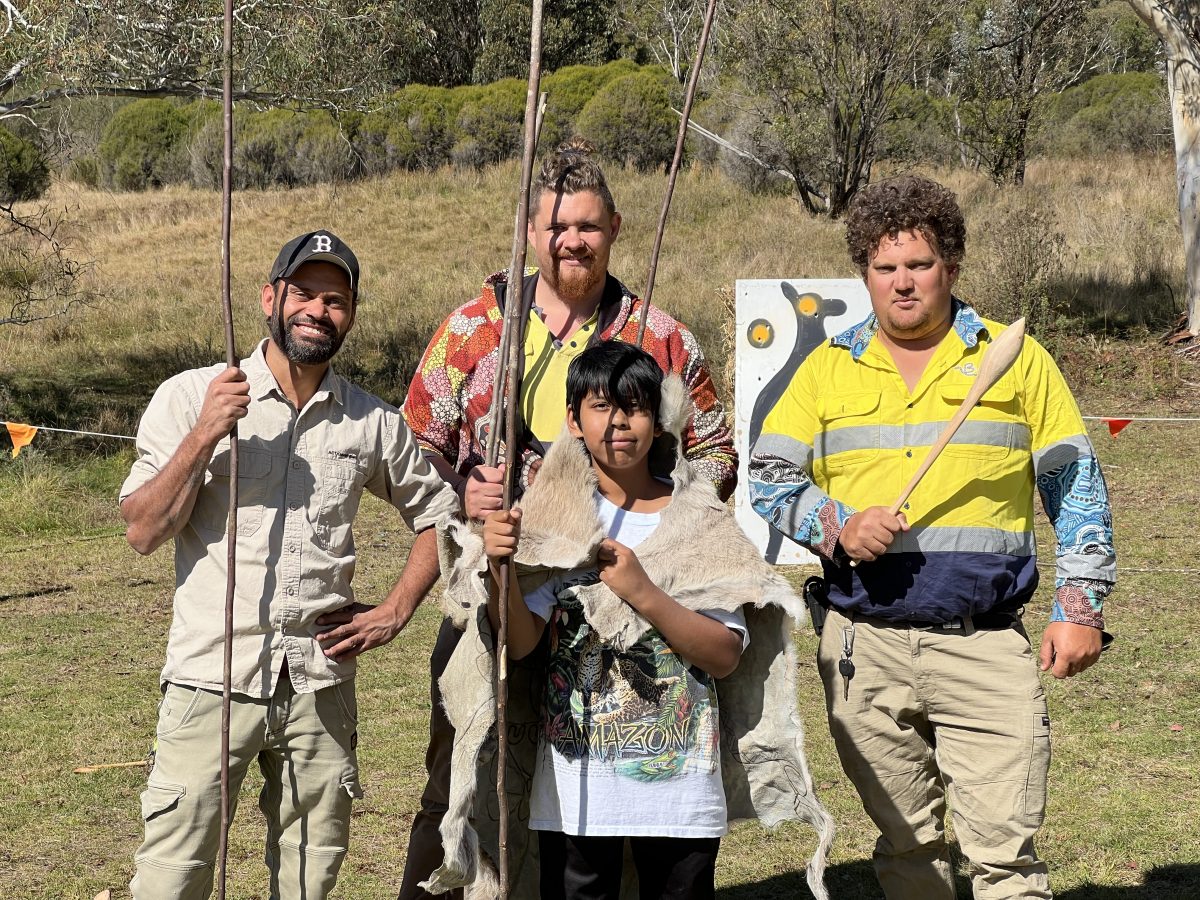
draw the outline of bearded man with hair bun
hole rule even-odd
[[[623,221],[590,142],[574,137],[546,155],[531,187],[528,238],[538,265],[526,271],[523,302],[531,308],[525,329],[520,401],[522,428],[518,490],[527,485],[565,421],[567,368],[572,360],[597,341],[618,340],[634,343],[642,316],[649,315],[643,346],[666,373],[677,373],[688,389],[694,410],[683,436],[685,456],[726,500],[736,483],[737,458],[732,435],[700,348],[690,331],[658,307],[650,307],[607,271],[611,251]],[[468,516],[480,520],[501,507],[503,468],[484,465],[488,440],[487,422],[500,341],[508,283],[507,270],[486,278],[481,295],[452,312],[434,334],[415,374],[404,405],[404,415],[429,461],[459,493]],[[445,715],[437,682],[462,633],[445,619],[431,658],[431,733],[426,762],[430,777],[413,823],[400,899],[409,900],[430,896],[419,886],[443,860],[439,826],[446,807],[454,731]]]

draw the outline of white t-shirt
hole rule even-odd
[[[568,572],[525,597],[530,610],[550,623],[551,651],[542,716],[542,729],[532,787],[530,828],[577,835],[686,837],[718,837],[727,833],[727,814],[720,769],[718,711],[713,679],[673,652],[656,629],[649,630],[634,646],[619,654],[593,634],[570,588],[599,581],[596,569]],[[597,513],[609,537],[634,549],[658,526],[660,514],[623,511],[596,493]],[[703,611],[743,635],[743,648],[748,640],[744,616],[740,612]]]

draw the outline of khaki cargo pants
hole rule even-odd
[[[855,618],[853,653],[855,671],[845,700],[843,679],[838,670],[848,618],[830,609],[819,646],[818,665],[825,690],[830,728],[844,769],[880,833],[874,855],[875,871],[888,900],[953,900],[955,893],[944,823],[948,798],[956,837],[973,868],[973,890],[976,900],[1051,897],[1046,866],[1036,856],[1033,838],[1044,817],[1051,733],[1046,702],[1026,632],[1019,626],[1001,630],[939,633]]]
[[[258,803],[267,821],[266,855],[272,900],[323,900],[332,890],[347,849],[352,800],[361,796],[356,755],[356,705],[353,680],[308,694],[298,694],[284,677],[269,700],[233,695],[230,729],[230,794],[233,805],[251,761],[257,760],[265,781]],[[221,693],[168,683],[159,712],[156,759],[141,801],[146,838],[135,855],[137,872],[130,886],[134,900],[203,900],[211,895],[219,841]]]

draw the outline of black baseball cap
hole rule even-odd
[[[271,269],[269,279],[271,283],[290,276],[302,265],[309,262],[328,262],[343,268],[349,276],[352,292],[357,295],[360,270],[357,258],[351,249],[329,230],[318,230],[301,235],[291,240],[282,248]]]

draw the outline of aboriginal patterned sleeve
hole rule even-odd
[[[404,418],[423,450],[439,454],[460,471],[478,462],[472,455],[475,449],[469,417],[479,408],[485,409],[490,401],[490,386],[495,364],[497,337],[494,326],[500,315],[494,301],[485,297],[471,301],[453,312],[439,328],[429,343],[410,384],[403,408]],[[471,384],[484,384],[489,392],[486,396],[472,394]]]
[[[457,462],[461,424],[460,408],[452,386],[446,374],[446,360],[452,349],[454,335],[450,327],[453,316],[442,324],[429,342],[411,382],[404,402],[403,415],[416,440],[423,450],[435,452],[452,464]]]
[[[827,495],[812,480],[813,444],[817,421],[815,402],[816,388],[812,375],[814,366],[806,364],[801,366],[778,403],[765,417],[760,435],[752,449],[749,468],[751,506],[769,525],[828,561],[833,560],[842,529],[856,510]]]
[[[694,414],[684,433],[685,455],[695,468],[714,484],[721,499],[726,500],[736,488],[738,461],[731,431],[728,425],[723,406],[717,396],[715,387],[698,342],[687,328],[679,327],[677,334],[682,350],[682,367],[680,376],[688,388],[694,407]]]
[[[1065,621],[1104,629],[1103,606],[1115,580],[1116,563],[1110,506],[1104,477],[1075,402],[1062,375],[1048,353],[1029,337],[1025,338],[1028,346],[1019,359],[1024,366],[1025,408],[1031,431],[1034,472],[1039,493],[1056,535],[1056,586],[1051,621]]]

